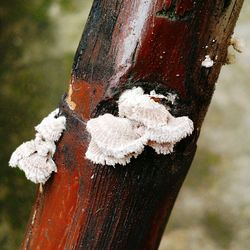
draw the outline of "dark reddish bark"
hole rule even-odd
[[[153,0],[116,0],[112,1],[102,0],[95,0],[75,57],[69,94],[62,103],[61,110],[67,118],[67,129],[58,145],[55,159],[59,171],[46,183],[43,193],[38,193],[22,249],[157,249],[165,226],[176,198],[193,159],[201,125],[210,102],[218,75],[227,55],[227,49],[243,0],[195,0]],[[169,91],[177,92],[180,98],[177,104],[170,111],[177,116],[187,115],[194,121],[195,129],[193,134],[176,145],[175,152],[169,155],[158,155],[148,148],[136,159],[126,166],[109,167],[91,164],[84,156],[89,142],[89,136],[85,129],[86,121],[90,118],[107,112],[117,114],[116,100],[124,89],[135,85],[141,86],[147,91],[154,89],[163,94]],[[211,68],[201,68],[201,62],[208,53],[216,64]]]

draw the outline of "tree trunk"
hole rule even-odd
[[[74,60],[71,81],[68,94],[63,100],[60,108],[67,119],[67,129],[58,145],[55,160],[59,170],[46,184],[42,193],[38,191],[22,249],[31,249],[157,249],[166,224],[179,191],[193,159],[202,122],[208,108],[221,67],[226,60],[229,42],[242,5],[243,0],[177,0],[115,0],[111,1],[95,0]],[[85,127],[88,119],[106,113],[117,114],[117,99],[122,91],[132,86],[141,86],[146,92],[153,89],[162,93],[174,90],[179,96],[179,101],[171,110],[174,116],[188,115],[194,123],[195,127],[193,134],[176,145],[174,153],[167,155],[159,155],[147,146],[142,154],[128,165],[112,167],[93,164],[84,157],[90,139]],[[201,63],[207,54],[214,60],[214,66],[210,68],[202,67]]]

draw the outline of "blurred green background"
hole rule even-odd
[[[8,167],[8,160],[13,150],[24,141],[28,140],[34,136],[33,127],[46,115],[56,107],[67,87],[73,59],[89,10],[92,1],[68,0],[37,0],[31,1],[9,0],[0,2],[0,82],[0,160],[1,164],[0,179],[0,249],[18,249],[20,245],[34,198],[36,189],[35,185],[26,180],[22,172]],[[236,65],[224,66],[217,84],[217,88],[203,127],[195,160],[176,204],[167,229],[160,246],[160,250],[181,250],[185,249],[194,250],[234,249],[241,250],[250,249],[250,137],[249,133],[250,121],[250,75],[249,71],[250,49],[246,46],[245,52],[237,56]],[[246,40],[246,44],[250,42],[250,2],[246,0],[234,34]]]

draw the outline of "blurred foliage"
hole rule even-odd
[[[230,222],[230,221],[223,219],[223,218],[219,213],[213,212],[208,212],[204,217],[202,223],[204,224],[207,234],[211,239],[215,241],[219,248],[220,247],[224,249],[229,249],[230,243],[234,236],[234,227]]]

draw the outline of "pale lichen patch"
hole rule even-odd
[[[206,55],[204,60],[203,60],[201,64],[203,66],[201,67],[209,68],[213,66],[214,65],[214,61],[211,59],[209,55]]]
[[[76,106],[76,104],[72,99],[73,90],[72,88],[72,84],[70,84],[69,87],[68,95],[67,96],[66,101],[69,106],[71,110],[75,110]]]
[[[33,225],[34,224],[37,212],[36,208],[35,210],[32,217],[31,225]],[[42,185],[41,183],[40,185]],[[40,189],[40,186],[39,187]]]

